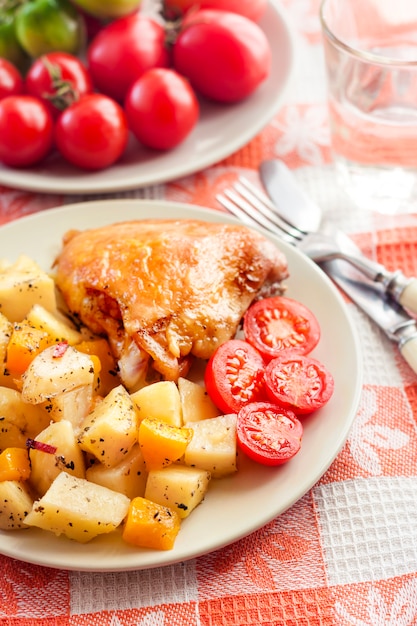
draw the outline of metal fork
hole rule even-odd
[[[364,256],[354,242],[343,233],[339,234],[342,241],[338,241],[338,231],[326,234],[324,231],[308,232],[292,224],[277,212],[277,208],[263,192],[244,177],[240,176],[232,188],[226,188],[222,194],[217,194],[216,199],[224,208],[250,227],[261,227],[275,234],[288,243],[296,246],[308,256],[318,263],[339,259],[346,261],[358,270],[367,278],[373,282],[380,284],[389,297],[413,312],[417,314],[417,280],[405,277],[401,271],[390,272],[382,265]]]

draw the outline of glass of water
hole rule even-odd
[[[320,15],[323,33],[329,92],[329,105],[332,145],[335,163],[343,186],[358,207],[388,214],[417,212],[417,0],[323,0]]]

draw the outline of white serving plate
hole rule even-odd
[[[282,513],[306,493],[325,472],[343,445],[356,413],[362,385],[362,363],[358,339],[342,297],[325,274],[312,262],[294,248],[268,235],[286,255],[289,263],[288,296],[300,300],[316,314],[322,329],[321,341],[313,353],[332,371],[335,381],[334,395],[323,409],[304,419],[305,432],[301,451],[293,460],[277,468],[268,468],[239,457],[239,471],[233,476],[212,482],[206,498],[183,523],[173,550],[163,551],[137,549],[124,543],[118,532],[95,539],[87,544],[79,544],[47,532],[34,529],[0,533],[0,553],[24,561],[57,568],[91,571],[120,571],[151,568],[185,560],[210,552],[248,535]],[[233,217],[207,209],[172,202],[137,200],[108,200],[75,204],[38,213],[0,227],[0,248],[2,257],[13,261],[22,253],[31,256],[47,271],[60,248],[62,234],[73,228],[83,229],[125,220],[150,218],[194,218],[214,222],[237,222]]]
[[[151,151],[143,148],[132,137],[126,152],[121,161],[109,168],[96,172],[87,172],[74,167],[55,154],[37,166],[23,169],[13,169],[0,164],[0,184],[16,188],[49,193],[79,194],[83,193],[100,194],[127,190],[169,181],[194,173],[219,161],[236,151],[252,139],[277,113],[282,102],[293,68],[294,45],[292,34],[280,5],[272,1],[259,24],[268,38],[272,52],[272,65],[269,77],[252,96],[240,103],[226,106],[205,101],[201,103],[201,117],[196,128],[186,141],[172,151],[164,152]]]

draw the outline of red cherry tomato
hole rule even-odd
[[[52,117],[43,102],[29,95],[18,95],[7,97],[0,101],[0,161],[7,165],[14,167],[23,167],[35,164],[42,160],[51,150],[53,143],[53,122]]]
[[[169,55],[165,42],[165,31],[163,26],[155,21],[138,13],[116,20],[102,29],[89,45],[87,52],[88,67],[94,84],[98,90],[122,103],[130,86],[147,70],[157,67],[168,67],[170,63]]]
[[[308,356],[298,355],[277,357],[268,363],[265,372],[265,382],[267,394],[270,400],[290,409],[298,415],[309,413],[322,407],[330,400],[334,390],[334,380],[332,375],[321,362]]]
[[[292,459],[300,450],[303,431],[302,424],[293,412],[268,402],[254,402],[243,406],[238,413],[237,422],[237,442],[244,453],[250,458],[262,464],[272,466],[280,465]]]
[[[267,361],[285,354],[309,354],[317,344],[320,338],[320,327],[318,321],[312,312],[305,306],[299,302],[282,296],[278,296],[257,301],[249,308],[244,317],[243,329],[246,340],[259,350],[262,355]]]
[[[57,148],[70,163],[87,170],[98,170],[108,167],[118,160],[125,150],[128,138],[128,128],[125,114],[121,106],[107,96],[100,94],[87,94],[62,112],[56,123],[55,132],[55,140]]]
[[[264,386],[264,363],[262,357],[251,345],[244,341],[236,339],[232,339],[219,346],[210,359],[205,369],[205,384],[207,392],[214,403],[220,410],[226,413],[236,413],[246,403],[265,399]]]
[[[173,16],[183,14],[193,8],[197,7],[201,9],[215,9],[237,13],[257,22],[265,13],[267,6],[267,0],[164,0],[165,10],[172,11]]]
[[[184,20],[182,28],[173,46],[173,64],[175,69],[189,79],[193,88],[206,97],[219,102],[230,103],[244,99],[254,92],[269,74],[271,62],[271,52],[269,43],[264,33],[257,24],[242,16],[231,12],[211,10],[208,9],[189,13]]]
[[[135,81],[128,92],[125,103],[125,109],[130,129],[141,143],[151,148],[162,150],[171,149],[183,141],[189,134],[196,124],[199,116],[199,106],[196,96],[186,80],[173,70],[162,68],[156,68],[148,71]]]
[[[86,68],[79,58],[64,52],[51,52],[36,59],[29,70],[26,77],[26,92],[44,101],[55,119],[61,111],[85,94],[93,91],[92,81]]]
[[[0,100],[8,96],[22,94],[23,92],[24,83],[23,78],[20,72],[11,62],[4,58],[0,57]]]

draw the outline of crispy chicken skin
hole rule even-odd
[[[234,336],[244,312],[261,291],[274,285],[279,288],[281,281],[288,275],[286,258],[268,239],[244,226],[189,220],[148,220],[119,223],[86,231],[71,231],[65,235],[62,250],[56,262],[56,281],[70,312],[95,333],[106,334],[118,359],[130,353],[140,378],[149,363],[168,380],[176,380],[187,371],[192,355],[205,359],[209,358],[217,346]]]

